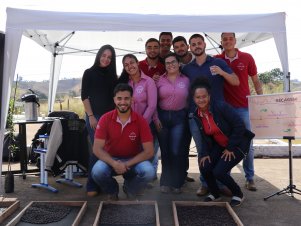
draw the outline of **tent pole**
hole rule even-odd
[[[52,105],[53,99],[53,91],[55,70],[56,63],[57,49],[58,45],[59,45],[57,41],[54,46],[53,59],[52,70],[50,83],[49,98],[50,99],[48,105],[48,113],[50,113],[53,109],[53,103]]]
[[[212,38],[207,34],[204,32],[204,34],[207,39],[213,47],[217,52],[219,55],[220,53],[219,51],[218,48],[222,50],[224,48],[220,45],[222,44],[220,44]],[[213,44],[215,43],[218,47],[217,47]]]
[[[291,92],[290,81],[290,73],[289,71],[286,77],[288,84],[288,92]]]

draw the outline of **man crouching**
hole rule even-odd
[[[122,83],[116,86],[114,90],[114,102],[116,106],[115,110],[108,112],[101,117],[96,128],[93,148],[93,152],[99,159],[92,169],[92,177],[96,183],[100,186],[101,190],[108,195],[109,200],[118,200],[119,186],[114,176],[118,175],[122,175],[124,179],[123,189],[128,198],[135,198],[137,194],[145,188],[148,182],[152,181],[155,175],[154,169],[150,161],[154,154],[153,139],[148,123],[144,118],[131,110],[133,90],[128,84]]]

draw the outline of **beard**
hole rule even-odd
[[[188,51],[184,52],[185,51],[178,53],[175,54],[179,57],[182,58],[188,55]]]
[[[159,54],[158,54],[154,56],[147,55],[147,56],[149,59],[154,60],[158,58],[159,58]]]
[[[126,113],[130,110],[130,106],[129,105],[125,105],[119,106],[117,104],[116,109],[117,109],[119,113]]]
[[[196,56],[200,56],[204,54],[205,53],[205,49],[197,48],[199,49],[197,49],[193,52],[192,53]],[[198,50],[202,50],[200,52],[196,51]]]

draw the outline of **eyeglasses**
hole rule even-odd
[[[177,60],[172,60],[174,61],[166,62],[165,63],[166,66],[173,65],[177,64],[178,63]]]

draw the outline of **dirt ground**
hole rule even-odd
[[[245,195],[245,200],[241,206],[234,208],[234,210],[244,225],[257,226],[265,226],[300,225],[301,219],[301,195],[295,194],[293,198],[286,194],[272,197],[264,202],[263,198],[281,190],[289,185],[289,172],[288,159],[283,158],[281,159],[255,159],[255,165],[256,173],[255,182],[259,191],[253,192],[249,191],[244,188],[242,189]],[[85,188],[78,188],[56,183],[53,177],[49,176],[49,184],[58,189],[59,193],[53,193],[47,190],[38,188],[32,188],[30,184],[39,182],[39,177],[36,175],[27,175],[25,180],[20,176],[14,176],[15,188],[14,193],[3,193],[3,186],[1,189],[2,198],[17,198],[20,202],[21,207],[2,224],[5,225],[14,217],[31,201],[52,201],[57,200],[80,201],[88,201],[88,208],[80,224],[84,226],[92,225],[95,219],[97,210],[101,201],[105,201],[107,197],[103,195],[91,198],[86,196],[85,192]],[[182,194],[162,194],[159,190],[159,181],[155,181],[154,188],[145,191],[144,195],[137,198],[140,200],[152,200],[157,201],[159,209],[160,226],[169,226],[174,225],[172,209],[172,201],[202,201],[203,197],[198,197],[194,194],[199,186],[198,176],[199,177],[198,169],[195,157],[191,157],[189,173],[196,181],[187,184],[184,188]],[[301,189],[301,159],[293,159],[293,183],[299,189]],[[232,174],[237,182],[243,187],[244,183],[244,178],[241,163],[233,169]],[[85,185],[86,177],[76,177],[75,180]],[[125,195],[120,188],[119,200],[127,200]],[[230,197],[223,197],[223,201],[229,201]],[[122,179],[118,178],[121,189],[122,183]],[[3,169],[6,170],[7,168],[4,163]],[[4,177],[2,177],[2,187],[4,182]]]

